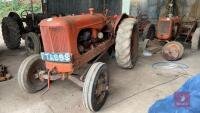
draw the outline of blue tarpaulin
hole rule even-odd
[[[164,99],[159,100],[152,105],[148,113],[200,113],[200,74],[198,74],[193,77],[185,82],[185,84],[172,95],[169,96]]]

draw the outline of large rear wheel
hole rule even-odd
[[[123,68],[133,68],[137,60],[138,52],[138,28],[136,19],[132,18],[125,18],[120,24],[118,28],[117,33],[115,47],[115,54],[116,60],[119,66]]]
[[[19,15],[15,12],[10,12],[8,16],[9,17],[10,17],[15,20],[18,24],[20,30],[21,36],[25,31],[25,30],[22,20]]]
[[[2,21],[2,33],[4,41],[7,47],[7,48],[11,49],[15,49],[19,48],[21,39],[21,33],[20,28],[17,21],[14,18],[10,17],[4,17]]]
[[[90,68],[86,76],[83,89],[83,102],[86,108],[93,112],[96,111],[100,110],[101,108],[104,104],[107,98],[108,94],[109,82],[109,78],[107,70],[107,68],[106,64],[99,62],[95,63],[90,67]]]
[[[40,53],[42,50],[42,45],[40,39],[40,38],[36,33],[30,32],[26,34],[25,37],[25,47],[28,55],[36,54],[40,54]]]
[[[39,78],[39,72],[43,70],[45,70],[45,65],[43,61],[41,60],[40,55],[34,55],[30,56],[24,60],[20,66],[18,73],[18,81],[20,88],[26,92],[31,93],[36,93],[36,92],[41,90],[47,86],[47,82],[46,80],[42,81]]]

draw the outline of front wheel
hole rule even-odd
[[[109,82],[109,78],[107,70],[107,68],[106,64],[99,62],[95,63],[90,67],[90,68],[86,76],[83,89],[83,102],[86,108],[93,112],[100,110],[101,108],[104,104],[107,98],[108,94]]]
[[[41,90],[47,86],[47,81],[45,80],[46,81],[41,81],[39,78],[39,72],[43,70],[45,70],[45,65],[43,61],[41,60],[40,55],[33,55],[31,56],[30,56],[24,60],[20,66],[18,73],[18,81],[20,88],[26,92],[31,93],[36,93],[36,92]]]

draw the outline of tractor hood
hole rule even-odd
[[[43,43],[44,47],[44,51],[49,52],[69,52],[71,53],[75,51],[75,48],[72,48],[72,45],[75,45],[77,48],[77,38],[79,34],[79,32],[83,29],[96,29],[97,31],[102,29],[105,26],[106,22],[106,18],[104,15],[100,14],[96,14],[92,12],[88,14],[86,14],[74,16],[56,17],[45,19],[40,22],[40,29]]]
[[[44,20],[40,22],[40,26],[43,27],[62,27],[60,26],[67,27],[71,27],[73,29],[80,29],[89,27],[93,26],[95,29],[95,26],[98,26],[97,30],[98,29],[102,29],[102,28],[105,24],[106,20],[105,16],[104,16],[101,14],[92,14],[94,15],[88,14],[82,14],[84,15],[70,16],[60,17],[56,17],[45,19]],[[99,25],[103,25],[101,26],[99,28]]]
[[[40,22],[40,28],[43,46],[44,46],[44,52],[49,53],[68,53],[72,55],[72,59],[76,59],[76,55],[77,57],[80,53],[78,51],[77,46],[78,48],[78,44],[77,42],[80,31],[86,29],[94,29],[98,31],[102,30],[106,23],[106,18],[104,15],[100,14],[93,14],[93,12],[89,13],[91,14],[86,14],[74,16],[57,17],[45,19]],[[70,64],[64,63],[66,66],[67,67],[63,67],[63,65],[58,64],[50,62],[46,62],[46,67],[49,69],[56,65],[57,69],[61,71],[59,72],[68,72],[70,71],[65,69],[71,69],[72,65],[68,66]]]

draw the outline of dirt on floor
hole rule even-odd
[[[129,70],[125,70],[118,67],[115,62],[115,59],[108,57],[102,58],[108,65],[110,73],[110,93],[105,105],[99,112],[100,113],[147,113],[149,108],[156,100],[161,99],[171,94],[175,91],[189,78],[194,74],[200,72],[200,63],[199,55],[200,57],[200,52],[192,52],[191,50],[187,50],[185,53],[183,58],[177,62],[184,63],[190,67],[184,71],[184,74],[170,75],[167,70],[162,72],[166,76],[162,76],[156,73],[158,72],[152,68],[152,64],[157,63],[155,62],[165,61],[159,53],[150,57],[144,57],[141,52],[137,63],[134,69]],[[17,80],[17,74],[20,64],[26,57],[25,50],[23,44],[20,49],[14,50],[8,50],[5,46],[1,37],[0,40],[0,63],[8,66],[8,70],[13,75],[13,79],[4,82],[0,82],[0,113],[86,113],[90,112],[86,110],[82,103],[82,89],[73,83],[69,81],[59,81],[53,82],[50,90],[44,95],[41,94],[45,91],[44,90],[39,92],[35,94],[28,94],[24,92],[19,88]]]

